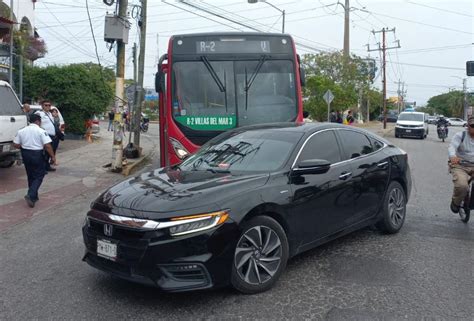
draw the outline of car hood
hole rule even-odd
[[[413,125],[419,126],[423,126],[424,124],[424,122],[422,121],[416,121],[402,120],[398,120],[397,123],[399,125],[408,125],[415,126]]]
[[[221,210],[218,205],[220,200],[226,198],[230,195],[236,196],[246,191],[265,185],[269,177],[269,173],[246,175],[234,175],[201,171],[183,171],[166,168],[141,174],[141,175],[124,181],[110,188],[100,196],[93,204],[94,209],[109,213],[126,216],[152,219],[161,218],[167,218],[179,215],[189,215]]]

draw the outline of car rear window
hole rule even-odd
[[[23,113],[22,108],[21,110],[21,105],[13,91],[8,87],[4,86],[0,86],[0,116],[5,116],[22,115]]]

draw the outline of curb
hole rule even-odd
[[[128,163],[127,164],[122,170],[122,175],[126,177],[130,175],[140,167],[140,166],[148,161],[151,154],[151,152],[146,155],[140,157],[132,162],[128,162],[128,159],[127,160]]]

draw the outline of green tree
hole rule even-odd
[[[452,92],[445,93],[431,97],[428,101],[427,107],[433,110],[436,114],[441,114],[448,117],[463,117],[464,103],[464,95],[462,91],[450,91]],[[469,97],[468,104],[471,105],[474,103],[473,99]]]
[[[375,100],[375,90],[370,88],[374,70],[369,64],[369,62],[357,56],[353,55],[349,61],[345,60],[341,52],[334,52],[330,53],[322,53],[314,55],[311,54],[303,56],[302,63],[307,76],[307,84],[304,92],[305,100],[305,108],[315,120],[323,121],[327,119],[327,105],[322,97],[327,90],[331,90],[335,97],[331,105],[331,109],[338,111],[342,111],[348,109],[355,109],[359,97],[359,93],[362,93],[362,101],[361,110],[366,116],[367,110],[367,100],[370,100],[370,108],[371,112],[375,111],[378,107],[378,96]],[[383,101],[380,97],[380,103]]]
[[[105,111],[112,101],[114,94],[112,87],[114,76],[113,70],[91,63],[73,64],[65,66],[30,67],[26,65],[24,76],[25,97],[29,97],[30,100],[40,101],[43,99],[48,99],[58,106],[64,118],[67,125],[66,131],[74,133],[81,134],[85,132],[85,121],[94,115]]]

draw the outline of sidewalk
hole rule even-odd
[[[92,143],[83,141],[66,140],[60,143],[57,153],[57,172],[48,172],[39,191],[39,200],[34,208],[29,208],[24,200],[27,190],[27,181],[26,172],[23,165],[10,168],[0,168],[0,231],[44,212],[48,212],[51,208],[66,204],[71,200],[83,197],[84,201],[88,201],[83,194],[95,191],[98,193],[115,182],[124,179],[123,174],[112,173],[102,166],[112,161],[112,149],[113,133],[107,131],[105,127],[101,124],[100,138]],[[148,135],[141,135],[141,145],[143,149],[143,154],[152,156],[157,149],[158,139]],[[128,135],[124,142],[124,147],[128,142]]]
[[[371,131],[372,132],[382,137],[394,137],[394,133],[395,123],[387,123],[386,129],[383,129],[383,123],[378,121],[370,121],[369,123],[357,124],[353,125],[356,127]]]

